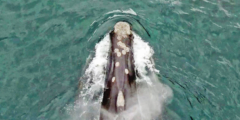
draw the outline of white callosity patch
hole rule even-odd
[[[115,81],[115,77],[113,77],[112,80],[113,83]]]
[[[124,107],[125,102],[124,97],[122,91],[119,91],[117,98],[117,107]]]
[[[124,50],[122,50],[122,54],[125,55],[126,53],[126,51]]]
[[[117,67],[121,64],[118,62],[116,62],[115,65]]]
[[[121,40],[123,38],[121,36],[117,36],[117,40]]]
[[[115,48],[114,51],[115,53],[119,52],[119,49]]]
[[[121,56],[121,52],[117,52],[117,56],[120,57]]]
[[[130,49],[128,48],[130,47],[128,47],[123,43],[120,41],[116,43],[118,44],[116,45],[120,46],[120,48],[124,49],[122,50],[122,54],[125,55],[127,51],[128,53]],[[119,50],[119,49],[118,48],[118,50]]]
[[[126,45],[120,41],[116,44],[122,48],[126,47]]]
[[[129,73],[128,69],[125,69],[125,73],[128,74]]]
[[[127,52],[129,52],[130,49],[127,47],[126,47],[123,49]]]
[[[123,39],[121,38],[126,38],[127,36],[131,34],[131,32],[130,25],[126,22],[120,22],[116,23],[116,25],[114,27],[114,33],[116,33],[118,35],[117,38],[119,40]]]
[[[123,49],[127,46],[123,43],[122,42],[121,46]]]

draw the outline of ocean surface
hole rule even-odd
[[[78,95],[79,78],[83,75],[89,55],[94,54],[94,47],[104,36],[108,32],[113,29],[113,25],[118,21],[127,21],[131,23],[134,31],[146,41],[152,47],[155,52],[153,55],[156,67],[160,72],[158,76],[161,82],[169,86],[173,91],[173,97],[165,108],[166,120],[240,120],[240,5],[240,0],[137,0],[133,1],[123,0],[33,0],[0,0],[0,120],[68,120],[71,114],[71,109]]]

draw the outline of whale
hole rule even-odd
[[[140,120],[161,119],[162,117],[163,107],[168,103],[167,100],[171,100],[172,96],[172,91],[168,86],[161,83],[158,79],[159,72],[155,67],[152,57],[154,53],[153,49],[138,35],[133,31],[131,23],[120,21],[114,24],[113,29],[108,32],[102,40],[95,45],[95,53],[94,57],[90,57],[86,60],[90,62],[86,65],[86,69],[83,76],[79,80],[79,86],[80,92],[74,106],[73,119],[94,120]]]
[[[107,71],[106,75],[105,84],[102,102],[101,105],[102,109],[103,109],[108,112],[114,114],[118,114],[129,108],[135,104],[136,104],[136,99],[135,101],[133,97],[136,92],[136,76],[134,63],[133,46],[133,41],[134,37],[132,33],[132,29],[129,23],[125,22],[119,22],[115,24],[114,29],[110,34],[110,40],[111,44],[109,53],[109,57],[107,66],[106,71]],[[101,112],[100,119],[101,120],[109,120],[108,116],[105,116],[103,112]]]

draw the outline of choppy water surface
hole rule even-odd
[[[47,0],[43,1],[35,0],[0,0],[0,120],[65,120],[69,118],[70,112],[78,93],[78,79],[82,76],[88,56],[94,53],[94,46],[113,26],[116,21],[125,20],[132,23],[134,31],[144,39],[155,51],[154,57],[156,68],[161,71],[159,77],[163,83],[168,85],[173,91],[174,96],[171,102],[165,109],[167,115],[166,119],[199,120],[236,120],[240,119],[240,60],[240,11],[240,1],[236,0],[158,0],[121,1],[71,0],[66,1],[60,0]]]

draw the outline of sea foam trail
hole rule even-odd
[[[134,37],[133,46],[134,61],[135,67],[135,71],[137,71],[138,75],[136,82],[137,82],[137,93],[136,95],[138,99],[138,104],[127,110],[123,112],[118,115],[109,113],[106,111],[102,110],[102,113],[108,115],[110,119],[114,120],[119,116],[123,116],[125,120],[148,120],[160,118],[164,106],[167,100],[171,99],[172,95],[172,90],[167,86],[161,83],[156,76],[159,72],[154,66],[154,61],[153,63],[152,57],[154,53],[153,49],[137,35],[138,34],[133,33]],[[98,120],[100,115],[101,107],[101,102],[103,97],[103,93],[106,73],[106,68],[108,60],[109,50],[111,45],[110,42],[110,37],[108,33],[102,41],[98,43],[95,47],[96,50],[94,58],[93,58],[80,81],[83,86],[80,93],[79,97],[75,104],[73,111],[71,111],[72,116],[72,120],[78,119],[85,120]]]

